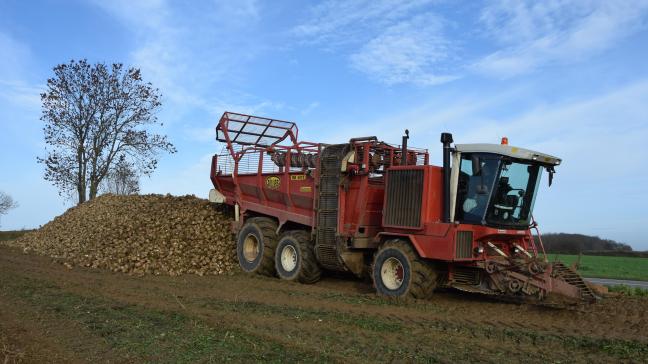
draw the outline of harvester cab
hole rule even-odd
[[[210,176],[214,186],[210,194],[210,201],[233,206],[235,220],[233,230],[237,236],[237,252],[241,268],[245,271],[310,284],[318,280],[323,270],[349,272],[361,276],[370,276],[378,293],[386,296],[428,298],[439,285],[470,291],[528,300],[545,300],[550,296],[560,296],[579,301],[591,301],[596,297],[579,275],[559,263],[549,263],[530,231],[536,226],[532,212],[543,171],[548,171],[550,183],[555,169],[562,160],[550,155],[508,145],[506,140],[501,144],[453,144],[452,134],[442,132],[443,166],[430,165],[428,150],[408,147],[409,131],[405,132],[400,146],[386,143],[373,136],[353,138],[340,144],[328,144],[299,141],[297,124],[287,121],[225,112],[216,127],[217,140],[225,144],[224,152],[213,156]]]
[[[526,299],[560,302],[595,301],[597,296],[578,274],[559,262],[549,263],[540,240],[538,245],[530,230],[536,228],[537,239],[541,239],[537,225],[533,218],[533,210],[543,171],[547,171],[550,186],[557,166],[561,164],[561,159],[551,155],[509,145],[508,138],[502,138],[502,144],[456,144],[452,149],[448,147],[453,138],[444,133],[444,173],[447,179],[445,188],[446,220],[458,227],[458,233],[470,234],[474,246],[473,255],[481,258],[474,264],[484,269],[480,278],[467,282],[460,276],[467,266],[457,265],[450,268],[451,272],[459,272],[460,279],[453,279],[450,273],[449,285],[468,291],[495,294]]]
[[[554,168],[561,163],[560,159],[549,155],[504,144],[458,144],[453,151],[453,166],[451,174],[450,209],[450,220],[468,224],[477,224],[506,229],[526,229],[531,225],[533,208],[543,169],[554,174]]]

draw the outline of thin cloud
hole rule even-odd
[[[389,0],[360,0],[356,1],[336,0],[329,0],[315,6],[311,10],[308,19],[295,27],[292,32],[306,43],[323,44],[337,46],[371,39],[372,35],[384,28],[389,26],[401,20],[407,19],[425,6],[431,4],[433,0],[417,0],[411,1]]]
[[[196,106],[197,101],[186,88],[180,76],[187,71],[187,62],[191,60],[184,58],[188,50],[183,45],[182,39],[187,33],[186,29],[173,18],[173,12],[169,4],[161,0],[133,1],[121,0],[113,2],[95,1],[96,5],[113,16],[124,24],[133,34],[139,46],[131,52],[132,64],[143,70],[144,76],[152,81],[155,86],[164,90],[164,98],[175,104]]]
[[[6,33],[0,32],[0,53],[3,57],[0,57],[0,80],[4,80],[6,82],[15,81],[21,78],[26,71],[28,62],[31,58],[31,50],[27,45]]]
[[[341,49],[347,51],[350,66],[376,81],[389,85],[409,83],[425,85],[437,85],[451,81],[459,77],[447,72],[443,64],[451,57],[454,50],[451,43],[444,34],[444,19],[424,9],[434,1],[424,0],[406,2],[389,0],[375,1],[341,1],[335,0],[326,2],[314,7],[310,18],[293,29],[293,33],[305,43],[314,44],[324,49]]]
[[[27,84],[23,81],[13,81],[9,82],[0,80],[0,99],[2,99],[9,104],[16,106],[22,110],[29,110],[34,111],[39,110],[41,105],[40,94],[45,88]]]
[[[211,114],[222,113],[222,105],[231,105],[230,99],[236,96],[242,111],[259,110],[259,104],[276,105],[276,101],[262,100],[251,95],[241,95],[241,89],[232,80],[241,70],[241,66],[252,59],[264,46],[261,41],[246,36],[254,27],[259,18],[260,11],[256,0],[241,1],[234,3],[199,3],[192,7],[182,7],[159,0],[136,2],[122,0],[117,2],[97,2],[98,6],[122,21],[136,37],[138,45],[131,53],[132,63],[141,69],[147,79],[162,90],[167,106],[165,113],[171,123],[177,122],[198,109]],[[147,18],[142,23],[140,17]]]
[[[483,9],[480,19],[487,35],[504,46],[475,62],[473,67],[477,72],[504,78],[531,72],[544,65],[555,63],[572,63],[580,61],[609,49],[628,36],[646,28],[646,16],[648,12],[648,1],[625,2],[621,1],[600,2],[592,1],[566,1],[545,3],[509,1],[503,0],[492,3]]]
[[[230,20],[236,22],[240,22],[242,18],[247,21],[256,20],[260,17],[260,12],[259,5],[257,0],[239,0],[235,1],[223,1],[216,4],[217,8],[216,12],[219,14],[225,14],[228,16],[223,20],[227,21]],[[224,19],[219,18],[219,21]]]
[[[404,83],[410,83],[426,85],[436,85],[448,82],[458,78],[458,76],[441,74],[437,71],[450,56],[453,47],[443,34],[443,20],[432,14],[425,14],[397,24],[390,27],[370,41],[357,52],[351,55],[351,62],[353,67],[374,79],[389,85]]]
[[[169,6],[165,0],[141,0],[137,1],[125,0],[116,0],[110,1],[92,0],[95,5],[112,14],[129,26],[142,30],[146,29],[151,30],[158,30],[167,27],[167,22],[170,15]]]
[[[532,72],[546,65],[582,62],[608,50],[627,37],[647,28],[648,0],[633,1],[583,1],[571,0],[547,2],[499,0],[486,3],[474,18],[468,17],[452,20],[451,12],[445,12],[442,18],[440,10],[435,10],[436,1],[423,0],[408,2],[387,0],[373,1],[352,1],[330,0],[313,7],[308,18],[292,29],[293,34],[302,43],[345,55],[351,67],[363,73],[372,80],[389,85],[402,84],[438,85],[475,73],[501,78],[508,78]],[[457,24],[469,27],[470,31],[460,34],[445,31],[449,23],[455,28]],[[482,43],[477,51],[465,49],[466,37],[476,37],[472,41]]]
[[[32,111],[37,110],[40,106],[40,93],[43,87],[37,84],[32,84],[29,80],[29,69],[32,63],[32,52],[28,45],[22,42],[6,33],[0,32],[0,66],[0,99],[4,100],[8,105],[12,105],[22,110],[28,110]]]
[[[320,103],[316,101],[309,103],[307,107],[300,111],[300,114],[303,116],[310,114],[311,112],[320,106]]]

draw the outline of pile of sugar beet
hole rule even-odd
[[[27,234],[8,244],[21,248],[26,253],[35,253],[52,257],[62,261],[67,267],[78,266],[107,269],[137,275],[148,274],[164,274],[169,275],[192,274],[204,275],[213,274],[223,274],[237,269],[236,250],[231,231],[231,219],[228,214],[216,208],[206,200],[192,196],[150,195],[133,195],[127,196],[103,195],[72,208],[37,230]]]

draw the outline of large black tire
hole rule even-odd
[[[436,271],[431,264],[420,258],[409,242],[399,239],[393,239],[385,242],[375,256],[372,268],[372,276],[374,284],[378,294],[384,296],[405,298],[426,299],[430,298],[437,285],[438,280]]]
[[[313,244],[311,240],[308,232],[301,230],[289,231],[282,234],[277,245],[275,257],[275,268],[278,276],[283,279],[307,284],[311,284],[320,280],[321,276],[321,270],[317,262],[313,248]]]
[[[277,225],[272,219],[263,217],[255,217],[247,220],[238,234],[237,239],[237,253],[239,264],[243,271],[250,273],[255,273],[268,276],[275,276],[274,257],[277,244]]]

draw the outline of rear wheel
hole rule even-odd
[[[237,254],[240,266],[245,272],[252,273],[256,273],[269,276],[275,276],[274,261],[274,257],[277,244],[277,235],[276,233],[277,225],[272,219],[263,217],[255,217],[247,220],[238,234],[237,241]]]
[[[316,260],[310,236],[306,231],[298,230],[294,231],[286,231],[280,238],[277,246],[275,258],[275,266],[278,276],[283,279],[303,283],[310,284],[319,281],[321,274],[321,270]]]
[[[409,242],[398,239],[386,241],[375,256],[372,268],[372,276],[375,287],[379,295],[394,297],[409,297],[419,299],[425,299],[430,297],[437,285],[437,274],[434,268],[427,262],[420,258]]]

